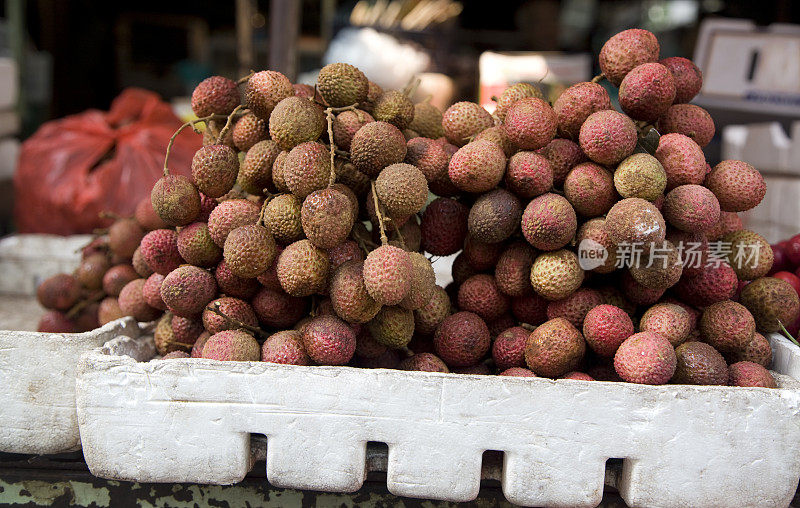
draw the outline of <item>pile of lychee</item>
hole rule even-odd
[[[293,84],[279,71],[259,71],[236,82],[218,75],[205,80],[193,91],[192,107],[199,119],[186,125],[203,130],[204,144],[192,161],[192,178],[169,174],[169,165],[151,193],[152,210],[163,223],[137,238],[133,264],[138,276],[123,287],[117,300],[121,312],[146,322],[158,317],[154,342],[164,358],[198,357],[230,361],[261,361],[301,365],[338,365],[473,374],[491,374],[659,384],[672,383],[776,387],[768,368],[773,354],[764,333],[777,331],[800,315],[799,297],[788,283],[768,276],[773,253],[762,236],[744,229],[737,214],[757,206],[766,193],[762,175],[746,162],[726,160],[711,168],[702,151],[714,135],[714,122],[704,109],[688,103],[701,89],[702,73],[686,58],[659,59],[660,46],[652,32],[633,28],[608,39],[600,54],[601,76],[569,87],[550,105],[534,85],[513,84],[498,97],[493,114],[473,102],[457,102],[443,113],[427,101],[412,103],[413,84],[401,91],[384,91],[351,64],[339,63],[324,66],[314,86]],[[434,265],[454,253],[451,285],[437,287]],[[599,246],[607,255],[588,267],[579,256],[583,245]],[[621,112],[614,110],[603,79],[618,87]],[[621,253],[632,245],[640,250],[640,262],[625,263]]]

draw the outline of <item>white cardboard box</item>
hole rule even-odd
[[[77,379],[77,407],[84,457],[94,476],[127,481],[229,484],[240,481],[252,467],[251,434],[267,435],[266,474],[272,486],[338,492],[357,491],[365,478],[366,443],[373,441],[388,443],[387,485],[390,492],[402,496],[459,501],[473,500],[479,491],[482,452],[490,449],[504,452],[501,480],[505,496],[513,503],[529,506],[595,506],[602,500],[607,458],[624,458],[622,472],[612,481],[630,506],[759,507],[789,505],[800,477],[800,458],[795,449],[800,436],[800,383],[786,375],[776,374],[780,389],[680,386],[647,386],[631,384],[357,369],[346,367],[299,367],[256,362],[222,362],[194,359],[145,362],[154,355],[150,338],[118,339],[83,355]],[[792,376],[800,376],[800,353],[784,339],[772,335],[776,370]]]
[[[0,331],[0,435],[0,452],[35,454],[51,454],[81,449],[75,407],[75,381],[76,367],[82,353],[97,347],[118,336],[137,337],[140,329],[133,319],[128,317],[108,323],[99,329],[84,333],[62,334],[16,331]]]

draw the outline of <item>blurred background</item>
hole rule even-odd
[[[17,168],[20,143],[52,120],[94,109],[108,110],[116,97],[131,86],[153,91],[183,120],[190,118],[189,97],[194,86],[207,76],[218,74],[236,79],[252,70],[277,69],[296,82],[313,84],[317,70],[328,62],[345,61],[356,65],[383,88],[402,88],[417,76],[421,80],[415,99],[428,98],[441,109],[458,100],[471,100],[493,109],[491,97],[517,81],[536,83],[553,100],[563,88],[598,74],[596,57],[604,41],[618,31],[637,26],[653,31],[661,41],[661,56],[692,57],[705,74],[704,88],[694,102],[709,110],[717,123],[717,136],[705,151],[711,165],[723,158],[742,158],[795,191],[793,174],[800,169],[800,5],[797,1],[655,0],[641,1],[575,0],[498,0],[494,2],[437,0],[238,0],[226,2],[198,0],[117,2],[82,0],[5,0],[0,10],[0,234],[15,231],[11,210],[15,194],[11,181]],[[800,208],[791,210],[792,224],[781,224],[769,207],[780,198],[769,196],[749,220],[760,221],[764,236],[780,236],[789,225],[794,233]],[[86,169],[90,172],[118,154],[116,140]],[[112,129],[119,129],[136,118],[120,113]],[[52,163],[41,158],[29,164],[47,165]]]

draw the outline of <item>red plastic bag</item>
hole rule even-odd
[[[23,143],[14,179],[15,195],[15,220],[20,233],[48,233],[64,235],[90,232],[94,229],[108,225],[109,221],[99,218],[99,212],[108,211],[124,216],[131,216],[137,203],[150,192],[153,185],[163,172],[164,156],[169,139],[182,123],[173,113],[169,105],[153,92],[131,88],[124,91],[113,101],[110,112],[93,110],[46,123],[32,136]],[[202,143],[201,137],[187,128],[175,139],[170,156],[170,172],[189,175],[192,156]]]

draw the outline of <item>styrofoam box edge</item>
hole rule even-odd
[[[147,337],[134,340],[120,338],[82,356],[77,379],[77,409],[84,455],[92,473],[103,478],[149,482],[184,482],[228,484],[240,481],[253,465],[249,434],[267,435],[266,474],[271,484],[280,487],[340,492],[358,491],[364,480],[366,443],[373,441],[388,443],[387,488],[397,495],[468,502],[478,495],[483,450],[504,451],[502,483],[505,496],[512,502],[528,506],[596,506],[602,497],[606,459],[625,459],[616,485],[629,506],[787,506],[800,478],[800,461],[794,449],[799,438],[800,382],[776,372],[779,389],[684,386],[661,386],[488,376],[471,376],[342,367],[298,367],[256,362],[220,362],[196,359],[145,362],[153,350]],[[794,375],[800,368],[797,351],[780,337],[772,336],[778,369]]]
[[[138,324],[131,318],[122,318],[89,332],[70,334],[64,334],[0,330],[0,400],[2,404],[0,415],[0,452],[38,454],[51,454],[80,449],[80,443],[75,406],[75,378],[78,361],[82,353],[102,345],[114,337],[137,337],[140,333]]]
[[[32,234],[23,234],[6,237],[0,240],[0,270],[4,275],[0,280],[0,293],[13,294],[34,295],[39,284],[47,277],[64,272],[71,273],[78,265],[81,258],[80,248],[88,243],[92,239],[91,235],[77,235],[65,237],[54,235]]]

